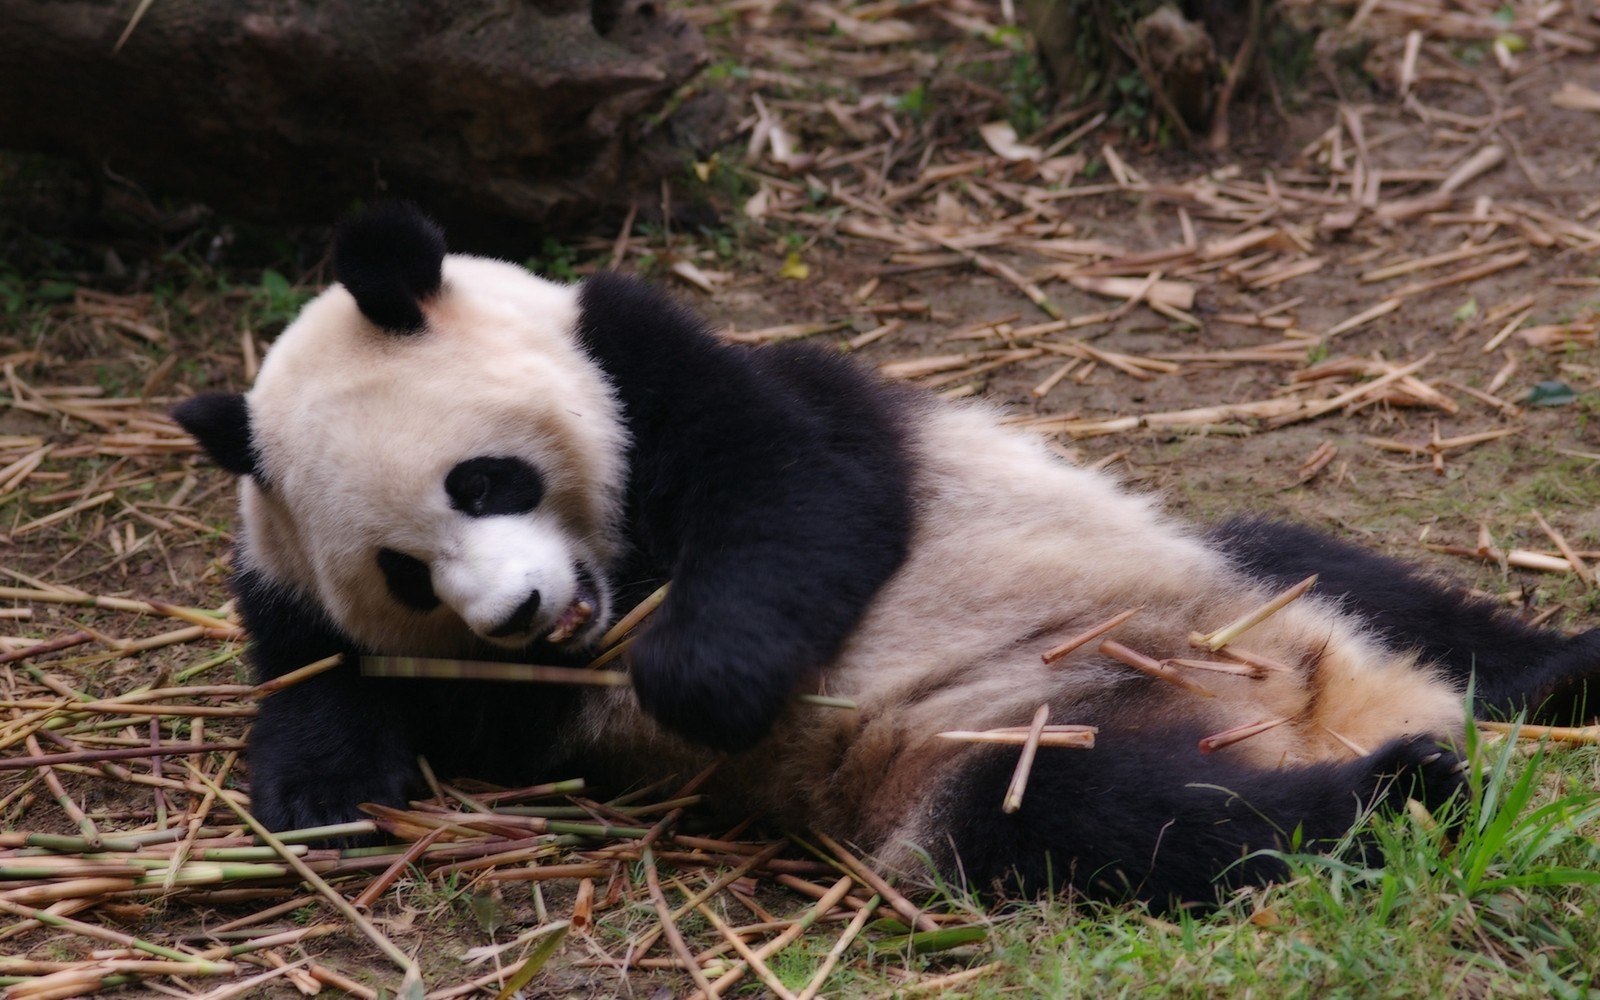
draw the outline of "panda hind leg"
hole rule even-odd
[[[949,817],[950,868],[981,891],[1021,892],[1032,896],[1069,885],[1095,898],[1143,900],[1158,908],[1188,904],[1213,905],[1231,888],[1277,881],[1287,872],[1274,850],[1330,850],[1348,834],[1366,809],[1398,810],[1410,797],[1437,811],[1462,791],[1465,783],[1461,759],[1430,737],[1399,738],[1365,758],[1268,770],[1198,753],[1192,738],[1102,727],[1095,750],[1040,749],[1020,810],[1008,816],[1000,807],[1017,755],[997,748],[975,751],[934,808],[934,815]],[[1371,847],[1357,838],[1355,850]]]
[[[1317,593],[1338,599],[1342,606],[1368,623],[1393,647],[1415,651],[1445,671],[1462,689],[1472,682],[1479,716],[1500,719],[1526,710],[1533,720],[1566,725],[1600,717],[1600,628],[1570,638],[1556,630],[1533,627],[1515,619],[1495,603],[1474,596],[1415,567],[1301,525],[1243,518],[1220,524],[1209,536],[1214,547],[1248,572],[1282,586],[1317,573]]]

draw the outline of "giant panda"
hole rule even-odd
[[[1460,741],[1472,710],[1566,721],[1591,714],[1585,688],[1600,666],[1600,631],[1573,637],[1527,627],[1402,565],[1301,528],[1247,520],[1197,532],[1099,472],[1069,464],[980,405],[953,405],[881,379],[834,351],[795,344],[752,348],[720,340],[703,320],[636,279],[611,272],[560,285],[506,262],[447,253],[441,229],[411,206],[382,206],[344,225],[334,244],[336,284],[314,299],[273,345],[247,394],[197,394],[174,414],[217,464],[242,476],[233,587],[261,681],[340,652],[342,666],[263,700],[248,749],[252,810],[269,828],[303,828],[358,818],[362,802],[401,804],[420,789],[419,753],[439,771],[511,782],[597,774],[637,784],[719,763],[709,788],[726,808],[826,832],[865,851],[883,869],[1035,894],[1061,887],[1164,904],[1213,901],[1227,888],[1269,881],[1284,871],[1277,847],[1335,845],[1366,810],[1416,799],[1438,808],[1463,786]],[[668,579],[667,596],[623,656],[631,690],[362,677],[363,653],[581,665],[618,614]],[[1190,644],[1314,572],[1320,585],[1250,630],[1235,646],[1274,669],[1190,673],[1186,687],[1132,667],[1092,642],[1048,665],[1041,653],[1129,608],[1140,610],[1107,637],[1156,661],[1206,658]],[[941,740],[938,732],[1024,726],[1047,703],[1049,722],[1098,726],[1094,749],[1041,748],[1017,810],[1001,809],[1018,748]],[[1258,735],[1203,753],[1202,739],[1277,720]],[[823,692],[855,703],[848,711],[796,702],[796,692]]]

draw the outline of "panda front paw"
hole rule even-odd
[[[344,823],[366,818],[358,807],[366,801],[401,807],[424,784],[415,754],[394,717],[373,700],[359,707],[333,689],[311,690],[309,683],[266,698],[249,737],[247,760],[252,814],[271,830],[287,830]]]
[[[407,768],[378,768],[358,774],[330,772],[328,768],[304,764],[293,768],[253,766],[250,787],[251,813],[271,831],[297,830],[345,823],[370,818],[358,807],[367,801],[402,808],[421,782],[420,772],[413,763]],[[341,838],[346,844],[368,838]]]
[[[1467,762],[1432,735],[1420,735],[1394,740],[1360,762],[1365,771],[1363,786],[1366,801],[1377,803],[1389,809],[1403,809],[1408,798],[1417,800],[1432,812],[1446,805],[1467,787]]]
[[[675,628],[654,628],[636,641],[629,657],[635,691],[642,709],[666,728],[694,742],[727,752],[748,749],[768,734],[790,700],[794,683],[786,671],[767,664],[754,644],[744,656],[726,642],[706,642]]]

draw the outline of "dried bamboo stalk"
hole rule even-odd
[[[773,940],[755,951],[757,955],[764,958],[785,946],[798,937],[816,921],[840,903],[855,883],[848,875],[837,881],[833,887],[799,920]],[[743,976],[745,966],[739,965],[730,970],[715,981],[710,992],[703,990],[691,995],[689,1000],[714,1000]]]
[[[1002,803],[1002,813],[1013,814],[1020,809],[1030,775],[1050,709],[1048,704],[1041,704],[1036,711],[1021,750],[1017,764]]]
[[[717,916],[714,910],[702,903],[696,908],[757,975],[772,993],[782,1000],[798,1000],[795,994],[784,985],[766,964],[763,956],[757,955],[727,923]],[[703,970],[696,980],[702,991],[712,992],[712,985],[704,979]],[[699,966],[690,957],[688,969],[692,977]]]
[[[1198,744],[1199,751],[1203,754],[1208,754],[1245,740],[1270,730],[1289,721],[1291,717],[1287,716],[1263,720],[1253,723],[1243,725],[1203,737]]]
[[[817,831],[813,836],[862,884],[880,896],[911,925],[922,931],[933,931],[938,929],[938,925],[862,861],[827,834]]]
[[[1142,610],[1143,605],[1122,612],[1105,621],[1070,638],[1042,654],[1042,661],[1047,664],[1056,662],[1087,643],[1117,628]]]
[[[1275,596],[1268,601],[1226,625],[1205,635],[1205,644],[1213,651],[1220,650],[1249,630],[1263,622],[1306,593],[1317,582],[1317,575],[1313,574]]]
[[[1098,648],[1100,652],[1157,679],[1173,684],[1200,696],[1208,698],[1215,697],[1211,691],[1165,667],[1158,661],[1112,640],[1102,640]]]
[[[1494,733],[1512,735],[1523,740],[1548,740],[1556,742],[1591,745],[1600,743],[1600,726],[1568,727],[1498,722],[1479,720],[1477,724],[1478,728]]]
[[[717,996],[716,990],[694,958],[675,923],[668,920],[671,909],[662,890],[652,847],[646,846],[641,853],[649,895],[656,909],[664,934],[673,953],[684,963],[684,967],[700,990],[709,997]]]
[[[344,662],[344,656],[340,652],[306,665],[255,686],[250,693],[253,698],[260,699],[297,684],[335,668]]]
[[[875,911],[881,898],[874,895],[857,912],[844,931],[837,939],[812,978],[798,996],[797,1000],[814,1000],[828,976],[850,944],[859,934]]]
[[[319,876],[279,838],[269,831],[244,808],[200,771],[193,771],[195,779],[209,788],[265,843],[275,849],[282,858],[305,882],[322,896],[353,925],[359,929],[408,979],[421,976],[414,960],[399,949],[342,895]]]
[[[604,650],[612,646],[634,629],[659,607],[666,597],[671,583],[665,583],[645,598],[625,615],[603,635],[596,648]]]
[[[1586,590],[1596,585],[1593,571],[1571,546],[1563,535],[1555,530],[1545,519],[1538,510],[1532,510],[1532,515],[1539,526],[1552,541],[1557,549],[1570,565],[1573,572],[1583,584]]]
[[[1047,725],[1041,735],[1039,746],[1081,749],[1093,749],[1097,727],[1068,725],[1054,726]],[[1021,746],[1028,742],[1028,730],[1024,728],[1019,730],[1001,729],[978,731],[947,731],[936,733],[936,737],[956,742],[981,743]]]

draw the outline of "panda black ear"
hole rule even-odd
[[[419,333],[426,323],[419,304],[439,292],[446,245],[442,229],[413,205],[406,203],[392,203],[376,207],[342,224],[334,243],[333,260],[336,277],[354,297],[362,313],[377,326],[393,333]]]
[[[245,396],[235,393],[201,393],[177,405],[172,412],[173,418],[194,437],[217,465],[238,475],[257,475],[257,463],[252,441],[248,406]]]

